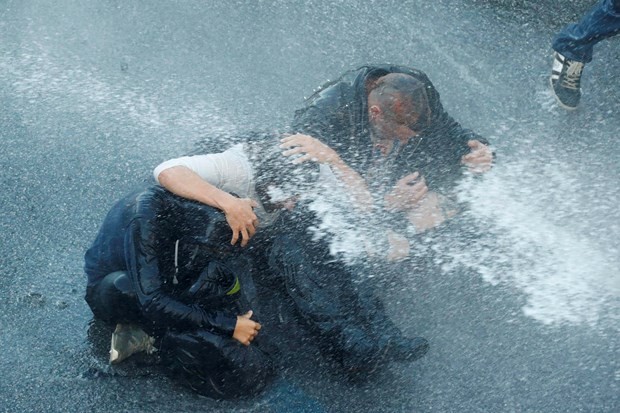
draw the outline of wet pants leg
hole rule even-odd
[[[554,50],[560,53],[570,60],[574,60],[584,63],[589,63],[592,59],[594,45],[602,40],[618,34],[620,31],[620,0],[601,0],[577,23],[566,26],[555,38],[552,46]]]
[[[131,282],[124,271],[117,271],[107,275],[96,285],[87,288],[85,299],[89,305],[95,317],[109,323],[134,323],[143,324],[144,321],[140,313],[136,296],[131,286]]]
[[[352,269],[332,259],[329,255],[328,246],[309,240],[305,234],[279,235],[275,240],[270,255],[270,266],[282,274],[285,282],[287,291],[301,316],[318,338],[318,344],[322,351],[335,358],[348,370],[361,370],[375,368],[375,363],[382,355],[384,348],[383,340],[375,334],[376,330],[383,328],[387,329],[395,328],[385,313],[383,305],[369,292],[360,293],[359,289],[367,286],[355,282],[357,274],[352,273]],[[386,322],[381,326],[373,326],[377,322]]]
[[[162,340],[161,351],[163,362],[167,367],[171,376],[200,394],[215,399],[228,399],[251,396],[260,392],[270,381],[274,374],[274,366],[269,356],[260,347],[260,342],[258,338],[249,346],[245,346],[231,338],[223,337],[205,330],[200,330],[192,332],[168,332]]]

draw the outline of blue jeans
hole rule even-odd
[[[602,40],[620,33],[620,0],[601,0],[576,24],[571,24],[565,27],[555,38],[552,45],[553,49],[564,56],[568,59],[584,63],[588,63],[592,60],[593,46]]]

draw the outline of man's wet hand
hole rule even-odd
[[[295,134],[282,138],[281,141],[280,148],[288,150],[283,152],[283,156],[289,156],[297,154],[304,154],[293,161],[296,164],[310,161],[327,164],[331,164],[340,161],[340,158],[336,152],[331,148],[312,136],[301,134]]]
[[[489,146],[477,140],[469,140],[468,142],[471,152],[463,156],[461,159],[462,164],[468,167],[469,171],[473,173],[483,173],[490,170],[493,162],[493,153]]]
[[[408,240],[403,235],[399,234],[392,230],[387,230],[387,239],[389,247],[386,259],[391,262],[403,260],[408,258],[410,250],[410,245]]]
[[[424,177],[421,177],[417,171],[400,179],[389,193],[384,198],[386,208],[389,210],[398,211],[405,211],[415,207],[418,202],[429,192]]]
[[[258,228],[258,220],[253,209],[258,206],[257,202],[248,198],[242,198],[242,199],[231,196],[228,201],[223,207],[227,221],[233,233],[231,241],[231,245],[235,245],[241,238],[241,246],[245,247]]]
[[[245,314],[237,317],[237,321],[233,335],[234,340],[235,339],[248,347],[258,334],[259,330],[261,329],[261,325],[251,319],[253,312],[249,311]]]

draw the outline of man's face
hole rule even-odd
[[[419,134],[403,123],[399,123],[391,119],[387,119],[382,116],[374,116],[369,119],[371,140],[374,150],[379,151],[384,158],[390,156],[396,147],[402,146],[411,138]]]
[[[372,91],[368,98],[369,124],[373,149],[380,152],[383,157],[391,156],[396,146],[404,146],[409,139],[417,135],[419,131],[412,130],[410,125],[416,125],[420,115],[414,109],[413,103],[406,99],[393,95],[385,95],[379,96]]]

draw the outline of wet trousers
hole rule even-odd
[[[152,328],[140,314],[138,303],[126,273],[119,271],[108,275],[98,284],[87,288],[86,300],[97,318],[109,323],[132,323],[137,324],[150,334],[157,338],[156,346],[168,373],[178,381],[203,395],[216,399],[229,399],[250,396],[259,392],[268,384],[274,373],[274,366],[269,356],[261,348],[259,336],[250,346],[245,346],[230,337],[225,337],[204,329],[192,331],[176,331],[171,328]]]
[[[340,363],[347,371],[356,372],[372,370],[383,360],[391,337],[402,335],[400,331],[389,318],[382,303],[374,293],[374,287],[361,269],[345,265],[331,257],[327,243],[314,241],[305,230],[291,231],[274,238],[269,257],[269,266],[273,272],[279,272],[284,281],[286,290],[302,319],[317,339],[320,350]]]
[[[618,34],[620,31],[620,0],[599,0],[597,4],[577,23],[566,26],[555,38],[552,45],[553,49],[563,55],[570,60],[574,60],[584,63],[588,63],[592,60],[593,50],[594,46],[602,40]]]

